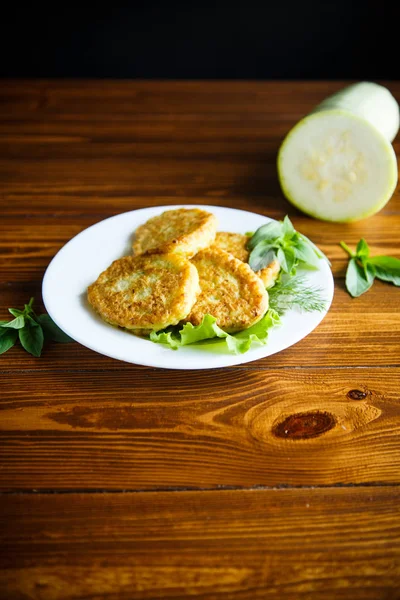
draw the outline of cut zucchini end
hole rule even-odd
[[[339,222],[357,221],[372,215],[382,209],[392,196],[397,184],[397,159],[390,142],[370,123],[351,113],[341,110],[331,110],[311,114],[303,119],[291,130],[282,143],[278,155],[278,174],[282,190],[286,198],[301,211],[320,220]]]

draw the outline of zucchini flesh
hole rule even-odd
[[[278,155],[278,173],[282,189],[288,200],[305,213],[323,220],[338,221],[353,221],[372,215],[381,209],[391,197],[397,184],[397,161],[391,142],[399,129],[399,106],[387,89],[372,83],[364,82],[349,87],[326,99],[296,125],[285,138]]]

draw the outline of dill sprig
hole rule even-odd
[[[280,315],[293,308],[297,308],[303,312],[311,312],[316,311],[321,312],[325,310],[327,302],[322,296],[323,289],[307,285],[304,276],[292,276],[282,275],[272,288],[268,289],[269,297],[269,307],[274,310]]]

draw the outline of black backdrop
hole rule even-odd
[[[2,10],[0,44],[0,77],[95,77],[139,78],[187,78],[320,79],[399,79],[400,43],[399,38],[400,0],[384,1],[298,1],[288,0],[203,3],[187,1],[183,2],[139,2],[84,5],[31,3],[26,8],[19,2]]]

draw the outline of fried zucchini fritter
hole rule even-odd
[[[203,210],[195,208],[191,209],[180,209],[170,210],[152,218],[137,228],[133,245],[134,254],[174,253],[183,255],[189,258],[195,255],[199,251],[207,247],[214,241],[217,227],[217,221],[214,215]]]
[[[195,302],[199,292],[199,279],[197,269],[184,256],[173,255],[141,255],[136,257],[126,256],[113,262],[88,289],[88,301],[105,321],[130,330],[139,335],[145,335],[153,331],[158,331],[170,325],[175,325],[188,315]]]
[[[249,252],[246,246],[250,238],[243,234],[224,232],[217,232],[216,237],[211,249],[220,249],[230,253],[238,259],[246,263],[249,261]],[[259,271],[255,272],[263,282],[266,288],[271,287],[274,283],[278,276],[280,268],[279,261],[276,259]]]
[[[227,232],[217,232],[215,240],[210,249],[219,249],[228,252],[243,262],[248,262],[249,252],[245,246],[250,238],[244,234]]]
[[[194,325],[200,324],[204,315],[208,313],[215,317],[219,326],[228,332],[233,332],[248,328],[262,318],[268,308],[268,294],[261,280],[252,270],[249,265],[239,260],[229,253],[222,250],[215,250],[210,249],[199,252],[191,261],[198,270],[201,292],[196,302],[185,321],[190,322]]]

